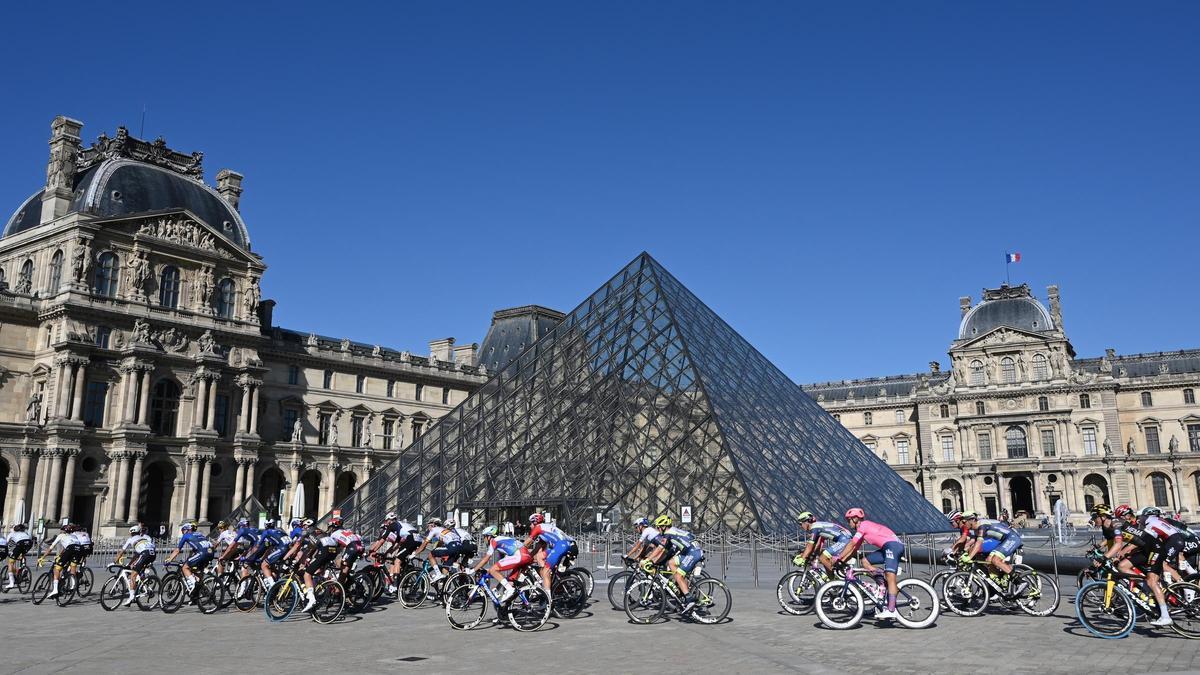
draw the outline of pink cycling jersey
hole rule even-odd
[[[856,545],[863,540],[875,547],[881,547],[890,542],[899,541],[895,533],[885,526],[866,520],[862,520],[858,525],[855,533],[851,541],[851,543]]]

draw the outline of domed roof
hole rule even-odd
[[[1031,293],[1027,284],[1019,287],[1003,286],[999,289],[985,289],[983,301],[970,310],[962,317],[958,339],[972,339],[986,334],[1002,326],[1035,333],[1050,332],[1056,330],[1049,312]]]

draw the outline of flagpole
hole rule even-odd
[[[1011,260],[1009,252],[1006,251],[1005,255],[1006,265],[1006,285],[1011,285],[1010,274],[1010,270]]]

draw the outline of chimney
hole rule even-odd
[[[80,135],[83,123],[63,116],[57,116],[52,123],[52,136],[49,142],[50,148],[50,155],[47,168],[47,178],[42,197],[41,224],[47,223],[66,214],[72,201],[74,179],[78,157],[81,148]]]
[[[1058,285],[1049,285],[1047,290],[1050,306],[1050,310],[1051,316],[1057,330],[1063,331],[1061,305]]]
[[[452,358],[452,350],[455,340],[453,337],[430,341],[429,344],[431,358],[435,359],[440,362],[451,362]]]
[[[260,303],[257,309],[260,325],[260,332],[264,335],[270,335],[273,327],[273,311],[276,305],[276,301],[269,299],[263,299]]]
[[[243,175],[229,169],[221,169],[216,175],[217,191],[234,209],[240,211],[239,204],[241,195],[243,191],[242,187]]]
[[[478,348],[478,343],[472,343],[468,345],[458,346],[453,348],[453,354],[455,363],[461,366],[477,366]]]
[[[971,296],[963,296],[959,298],[960,306],[960,317],[966,315],[971,308]]]

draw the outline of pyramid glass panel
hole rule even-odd
[[[473,523],[519,518],[535,509],[549,510],[570,529],[584,529],[600,515],[628,523],[632,517],[692,509],[692,529],[794,531],[794,515],[805,509],[828,518],[839,517],[849,506],[861,506],[873,517],[903,533],[948,529],[943,516],[646,253],[642,254],[423,435],[337,507],[354,527],[374,527],[390,509],[407,518],[465,512]]]

